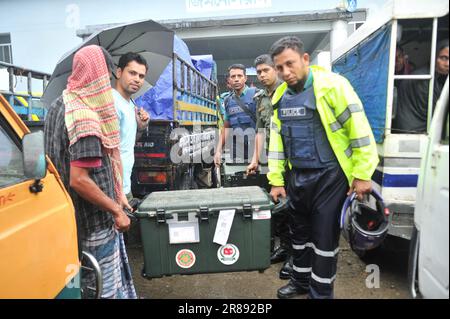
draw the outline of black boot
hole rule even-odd
[[[286,260],[288,256],[288,250],[281,246],[280,246],[273,252],[270,258],[271,264],[273,264],[281,262]]]
[[[293,270],[293,258],[292,256],[288,258],[283,265],[283,266],[280,270],[279,274],[279,278],[283,280],[287,280],[291,278],[291,274]]]
[[[277,297],[280,299],[287,299],[292,298],[299,295],[307,294],[309,291],[308,289],[302,288],[295,285],[291,279],[288,284],[278,289],[277,293]]]

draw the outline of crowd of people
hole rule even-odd
[[[229,129],[234,131],[231,151],[233,159],[242,158],[247,162],[247,174],[254,174],[258,169],[262,155],[268,155],[268,187],[273,200],[288,199],[288,211],[281,220],[274,220],[275,232],[281,239],[280,249],[274,249],[272,262],[285,261],[279,277],[290,281],[276,292],[279,298],[289,298],[305,293],[311,298],[333,298],[333,284],[336,278],[339,235],[339,214],[346,197],[354,191],[359,199],[372,191],[371,178],[379,161],[374,137],[360,100],[349,82],[343,77],[317,66],[310,65],[310,58],[300,38],[289,36],[275,42],[269,52],[256,58],[254,64],[263,90],[247,87],[246,66],[235,63],[228,68],[227,83],[229,91],[219,95],[223,124],[214,157],[214,164],[220,167]],[[102,298],[137,298],[126,251],[123,234],[130,228],[130,220],[123,209],[131,209],[131,173],[134,162],[134,147],[136,140],[149,124],[149,113],[136,105],[132,97],[142,87],[146,74],[152,70],[143,57],[136,53],[127,53],[120,58],[117,69],[109,53],[100,46],[90,45],[80,49],[74,56],[72,72],[65,89],[60,97],[54,101],[49,109],[45,125],[46,151],[55,165],[75,205],[80,250],[90,252],[99,262],[103,276]],[[393,128],[402,131],[426,131],[428,84],[423,81],[404,80],[398,87],[398,105]],[[448,74],[448,40],[440,43],[437,48],[434,90],[436,99]],[[414,70],[403,49],[398,47],[395,74],[422,74],[428,71]],[[85,275],[82,280],[84,286],[92,285],[93,278]],[[237,147],[240,133],[243,147]],[[246,134],[253,129],[254,135]],[[113,89],[111,78],[115,78]]]

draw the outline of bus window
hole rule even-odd
[[[415,63],[411,61],[409,56],[405,49],[400,45],[397,45],[396,50],[395,70],[395,74],[398,75],[407,75],[412,74],[413,71],[415,71],[416,67]],[[396,81],[397,84],[401,81]]]
[[[448,41],[445,37],[445,30],[448,37],[448,15],[439,20],[438,27],[435,31],[433,19],[410,19],[398,21],[398,30],[394,90],[394,104],[392,118],[392,132],[399,134],[426,134],[431,115],[429,107],[434,107],[445,83],[448,73]],[[430,97],[430,83],[434,85]],[[442,62],[447,59],[446,67]],[[432,52],[434,45],[436,46],[436,51]],[[433,39],[438,39],[434,44]]]

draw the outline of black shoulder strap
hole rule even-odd
[[[224,109],[225,109],[227,105],[229,100],[231,97],[233,93],[232,93],[228,95],[224,98],[223,105]]]
[[[133,104],[136,110],[137,109],[138,111],[138,107],[136,103],[133,98],[130,98],[130,99]]]
[[[256,115],[252,112],[248,108],[240,99],[236,94],[233,94],[232,98],[236,101],[238,105],[246,114],[250,116],[254,123],[256,123],[257,122],[256,117]]]

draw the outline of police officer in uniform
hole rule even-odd
[[[228,69],[230,82],[233,90],[232,94],[226,97],[224,101],[224,127],[222,128],[214,158],[215,166],[220,166],[223,147],[226,141],[226,137],[231,129],[232,146],[231,150],[233,160],[239,162],[248,163],[249,159],[253,154],[253,148],[256,124],[256,105],[254,98],[256,92],[256,88],[250,88],[246,85],[247,79],[245,66],[241,64],[233,64]]]
[[[269,143],[270,119],[273,114],[272,97],[278,87],[282,82],[278,77],[275,67],[270,56],[270,55],[265,54],[255,58],[255,66],[258,80],[263,84],[264,89],[257,92],[254,98],[256,102],[256,128],[258,132],[255,142],[255,149],[251,163],[247,168],[247,173],[255,172],[258,169],[260,157],[264,146],[266,151]]]
[[[257,121],[256,125],[257,131],[257,135],[255,141],[255,151],[251,162],[247,169],[247,174],[254,174],[258,169],[261,155],[263,151],[267,153],[269,142],[270,120],[273,114],[272,97],[278,87],[283,82],[279,79],[271,57],[267,54],[263,54],[255,59],[254,63],[256,70],[258,80],[265,88],[258,91],[254,98],[256,102],[256,117]],[[284,211],[272,216],[272,248],[271,263],[277,263],[283,261],[285,262],[280,271],[280,279],[289,279],[292,266],[289,262],[290,250],[289,221],[289,216],[288,212]],[[280,237],[280,243],[279,247],[275,247],[275,236]],[[267,183],[264,185],[259,185],[270,191]]]
[[[302,41],[296,37],[285,37],[274,43],[270,52],[279,75],[286,82],[278,88],[273,97],[274,112],[271,125],[269,153],[269,168],[268,179],[272,186],[271,194],[276,202],[280,196],[290,198],[289,205],[293,212],[292,241],[294,259],[293,270],[289,283],[278,290],[278,297],[284,299],[307,293],[310,298],[333,298],[333,283],[336,277],[338,247],[340,231],[339,222],[340,210],[348,194],[355,192],[360,199],[371,190],[371,177],[379,161],[374,138],[360,100],[350,84],[345,78],[317,66],[309,66],[309,55],[305,53]],[[291,169],[286,190],[283,176],[286,162]]]

